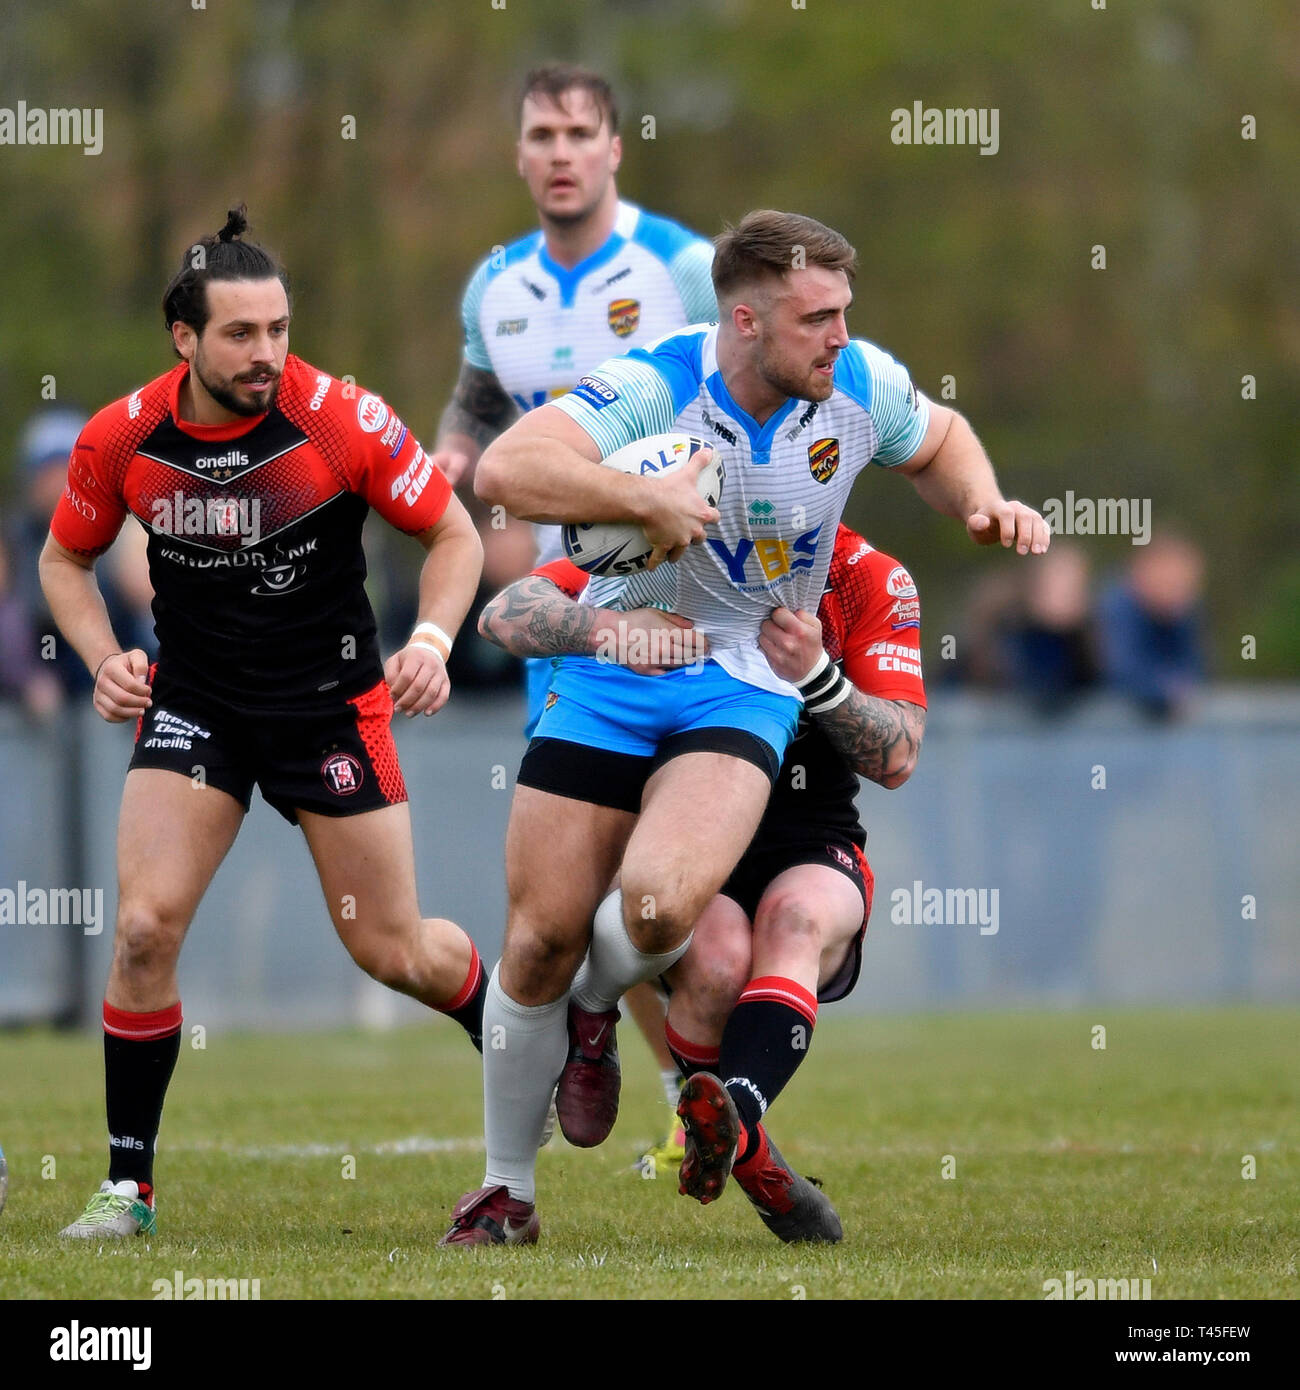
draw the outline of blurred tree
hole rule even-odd
[[[813,0],[801,11],[775,0],[517,0],[506,5],[333,0],[120,7],[94,0],[60,0],[55,12],[9,6],[0,19],[0,87],[10,105],[103,107],[104,152],[1,145],[0,422],[10,441],[53,377],[58,399],[98,406],[164,369],[169,359],[158,307],[162,288],[185,247],[246,198],[257,235],[284,256],[297,288],[296,351],[381,390],[428,437],[458,366],[460,289],[477,259],[532,225],[533,211],[513,168],[514,89],[527,66],[557,56],[593,63],[611,75],[624,106],[624,194],[710,233],[759,204],[805,210],[846,231],[862,252],[852,329],[894,350],[935,397],[947,376],[991,451],[1008,491],[1035,503],[1065,495],[1150,497],[1155,527],[1175,515],[1207,548],[1218,673],[1227,677],[1300,674],[1294,535],[1300,510],[1290,419],[1300,380],[1299,210],[1293,176],[1299,161],[1300,13],[1281,0],[1234,8],[1206,0],[1094,10],[1082,0],[968,5],[952,0],[862,6],[854,0]],[[918,572],[936,641],[984,557],[893,482],[864,478],[849,517]],[[972,147],[894,145],[890,112],[914,104],[999,109],[999,151],[988,158]],[[1090,540],[1095,561],[1120,564],[1127,539]],[[1267,633],[1253,664],[1240,662],[1240,634]],[[1106,247],[1106,269],[1092,268],[1095,245]]]

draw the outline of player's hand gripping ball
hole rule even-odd
[[[640,526],[623,521],[564,525],[562,534],[565,554],[580,569],[598,576],[623,576],[646,569],[656,549]],[[602,465],[634,476],[662,477],[682,469],[700,450],[711,447],[704,441],[675,430],[632,442],[602,460]],[[716,450],[697,478],[697,489],[709,507],[716,508],[721,497],[726,468]]]

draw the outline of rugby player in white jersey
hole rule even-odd
[[[596,73],[565,63],[536,68],[527,75],[521,95],[517,166],[537,210],[540,228],[492,252],[476,267],[463,297],[464,354],[459,379],[441,420],[433,460],[453,484],[471,475],[482,451],[516,416],[567,394],[580,378],[614,353],[645,345],[673,329],[717,319],[717,307],[710,274],[712,243],[676,223],[619,198],[615,177],[622,158],[617,106],[610,85]],[[527,663],[527,735],[531,737],[551,677],[550,661]],[[535,527],[539,564],[562,554],[558,526]]]
[[[904,784],[915,767],[925,727],[926,699],[921,671],[920,600],[908,570],[841,523],[818,614],[775,610],[760,632],[760,645],[772,668],[795,682],[803,698],[803,713],[757,833],[725,885],[696,924],[690,949],[668,975],[672,1009],[657,1023],[686,1083],[679,1105],[689,1130],[680,1160],[679,1190],[707,1204],[717,1199],[731,1175],[772,1232],[784,1241],[838,1242],[843,1228],[829,1197],[787,1163],[767,1132],[771,1109],[809,1053],[821,1006],[846,997],[858,980],[874,882],[857,807],[859,774],[890,790]],[[617,609],[580,603],[590,577],[562,558],[515,582],[483,607],[479,633],[517,655],[607,653],[649,679],[701,655],[702,636],[672,613],[640,605],[657,573],[628,576]]]
[[[850,338],[845,324],[857,254],[840,234],[801,215],[759,210],[716,239],[713,278],[721,313],[718,327],[687,329],[602,365],[567,396],[526,415],[484,451],[475,477],[478,496],[533,521],[625,521],[640,524],[662,558],[675,559],[672,606],[709,639],[709,660],[647,682],[622,667],[590,658],[565,658],[555,674],[542,718],[521,766],[507,834],[508,917],[504,949],[485,1002],[485,1173],[484,1185],[457,1202],[448,1244],[521,1243],[536,1240],[535,1151],[557,1076],[560,1121],[570,1142],[599,1144],[617,1117],[618,1072],[612,1041],[616,1002],[631,985],[663,974],[685,953],[691,929],[750,843],[803,705],[796,685],[775,674],[758,642],[772,610],[814,611],[828,575],[836,527],[855,476],[872,462],[907,476],[927,505],[964,523],[972,540],[1041,555],[1049,543],[1049,529],[1037,511],[1001,496],[991,464],[966,420],[917,392],[903,367],[877,346]],[[716,441],[728,473],[718,509],[709,508],[694,487],[707,450],[667,478],[630,476],[597,465],[617,447],[671,428]],[[570,1015],[585,1056],[569,1057]],[[607,594],[597,581],[584,600],[602,605]],[[622,891],[605,895],[617,871]]]
[[[622,154],[616,98],[608,82],[595,72],[567,64],[551,64],[528,72],[520,95],[517,167],[537,210],[540,228],[498,249],[475,268],[462,300],[464,351],[459,379],[441,420],[433,460],[453,484],[471,475],[480,453],[517,415],[563,395],[612,353],[647,344],[670,330],[718,318],[710,271],[713,244],[676,223],[620,199],[615,180]],[[670,1109],[676,1102],[678,1073],[662,1039],[663,1003],[647,985],[627,1000],[656,1056]],[[550,659],[525,660],[526,737],[532,738],[553,673]],[[681,1130],[673,1117],[666,1139],[649,1152],[666,1171],[682,1161]],[[558,526],[535,526],[538,564],[562,554]],[[489,547],[496,533],[483,533]]]

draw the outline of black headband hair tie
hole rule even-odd
[[[219,242],[228,243],[241,236],[247,229],[246,204],[242,203],[236,207],[229,210],[226,223],[217,235]]]

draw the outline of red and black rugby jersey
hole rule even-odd
[[[264,415],[222,426],[206,426],[178,419],[178,393],[190,367],[184,363],[97,413],[86,426],[71,454],[67,487],[50,524],[54,540],[72,552],[96,557],[111,545],[129,511],[146,527],[160,659],[171,673],[235,709],[312,708],[366,691],[382,676],[374,617],[363,588],[366,572],[360,529],[370,506],[401,531],[416,535],[439,521],[452,490],[412,434],[382,399],[288,355],[275,402]]]

